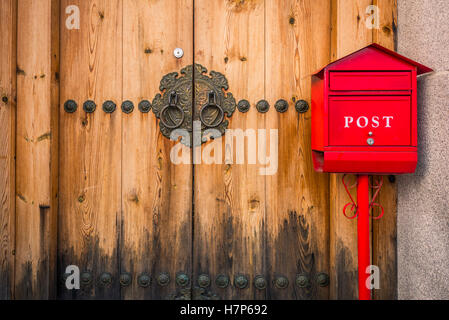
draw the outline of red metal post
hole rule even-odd
[[[366,282],[368,274],[366,272],[367,268],[370,264],[370,238],[369,215],[369,175],[359,175],[357,178],[357,202],[358,212],[357,221],[358,243],[358,274],[359,300],[371,300],[371,290],[366,286]]]

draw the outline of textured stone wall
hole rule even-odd
[[[449,95],[449,0],[398,0],[398,23],[397,46],[398,52],[434,69],[434,73],[420,77],[418,81],[418,101],[419,159],[416,174],[398,177],[398,299],[449,299]]]

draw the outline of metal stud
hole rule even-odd
[[[224,288],[228,287],[230,280],[228,276],[220,274],[221,275],[218,275],[215,281],[216,285],[220,288]]]
[[[107,286],[111,284],[112,282],[112,275],[110,273],[106,272],[105,272],[100,275],[100,285],[105,286]]]
[[[210,283],[210,279],[209,275],[205,274],[201,274],[198,278],[198,285],[203,288],[209,287]]]
[[[92,273],[87,271],[85,271],[81,273],[80,277],[80,281],[82,285],[86,286],[91,284],[93,279]]]
[[[96,106],[95,102],[91,100],[88,100],[84,102],[83,106],[83,110],[87,113],[92,113],[96,110]]]
[[[275,108],[279,113],[283,113],[287,111],[289,106],[288,102],[282,98],[275,103]]]
[[[179,59],[183,57],[184,53],[183,49],[181,48],[175,48],[173,53],[176,58]]]
[[[301,288],[305,288],[310,286],[310,282],[309,278],[307,274],[298,274],[296,277],[296,281],[295,281],[297,286]]]
[[[151,276],[146,273],[141,273],[138,278],[137,281],[139,286],[143,288],[150,286],[151,282]]]
[[[275,280],[275,287],[279,289],[284,289],[288,287],[289,282],[287,278],[283,276],[277,276]]]
[[[243,113],[244,113],[248,112],[250,108],[250,104],[249,101],[245,100],[240,100],[237,105],[238,110]]]
[[[116,104],[112,101],[108,100],[103,103],[103,111],[107,113],[112,113],[114,112],[116,108]]]
[[[133,102],[132,102],[128,100],[127,100],[123,102],[121,106],[123,112],[127,114],[131,113],[133,111],[134,107]]]
[[[256,108],[260,113],[264,113],[268,112],[270,107],[268,102],[265,100],[261,100],[256,104]]]
[[[309,107],[309,104],[304,100],[298,100],[297,102],[296,100],[295,107],[296,111],[300,113],[304,113],[308,111]]]
[[[247,287],[249,282],[247,277],[244,275],[236,275],[234,279],[234,286],[240,289],[243,289]]]
[[[120,277],[119,281],[121,286],[124,287],[128,286],[130,285],[132,281],[132,277],[130,273],[125,272],[120,275]]]
[[[62,277],[62,281],[65,283],[68,278],[71,274],[72,273],[63,273]]]
[[[163,272],[159,274],[157,278],[157,282],[160,286],[164,286],[168,285],[170,281],[170,277],[168,273],[164,272]]]
[[[325,287],[329,285],[329,276],[325,273],[318,273],[317,276],[317,282],[320,287]]]
[[[254,284],[257,289],[262,290],[266,288],[266,282],[265,278],[261,275],[257,275],[254,280]]]
[[[73,100],[67,100],[64,104],[64,110],[68,113],[74,113],[77,109],[77,103]]]
[[[138,109],[143,113],[148,113],[151,109],[151,103],[147,100],[141,100],[138,105]]]
[[[187,274],[183,273],[178,273],[176,276],[176,280],[175,280],[177,285],[183,287],[187,286],[189,282],[189,276]]]

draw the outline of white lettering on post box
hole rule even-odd
[[[380,121],[381,121],[384,128],[391,128],[391,120],[395,119],[394,118],[393,116],[383,116],[381,120],[379,119],[379,116],[373,116],[370,120],[369,118],[364,116],[361,116],[357,118],[356,123],[357,127],[362,128],[369,126],[373,128],[377,128],[381,125]],[[345,124],[344,128],[349,128],[352,126],[350,125],[354,123],[354,118],[351,116],[344,116],[344,120]]]

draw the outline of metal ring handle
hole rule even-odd
[[[224,112],[223,108],[216,103],[216,96],[214,91],[210,91],[209,94],[209,102],[203,106],[200,110],[199,114],[202,124],[206,126],[207,127],[212,128],[216,127],[221,124],[224,118]],[[211,122],[209,122],[205,120],[203,115],[204,111],[208,109],[208,108],[212,108],[215,107],[219,112],[219,116],[215,118],[215,120]]]
[[[184,110],[180,107],[178,105],[178,95],[174,91],[170,93],[169,98],[169,104],[162,109],[160,113],[160,120],[164,126],[170,129],[175,129],[181,126],[184,121],[185,117],[185,115]],[[171,108],[174,108],[179,110],[181,113],[182,117],[178,124],[171,116],[170,118],[170,114],[168,112],[168,116],[173,123],[176,123],[173,125],[169,124],[165,121],[163,116],[166,111]]]

